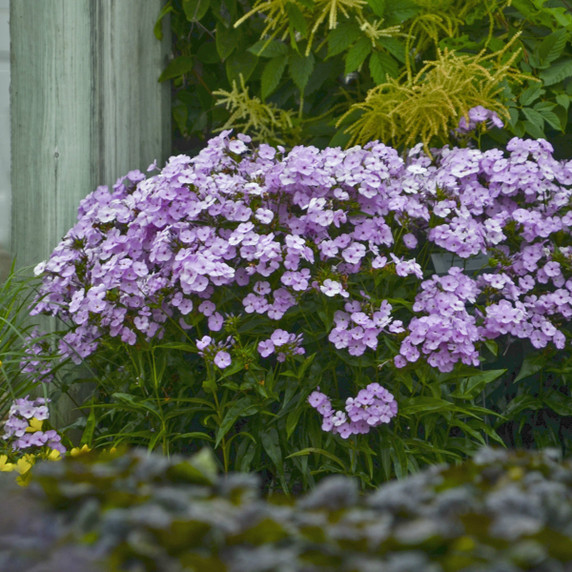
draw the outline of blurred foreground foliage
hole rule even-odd
[[[0,520],[0,567],[14,572],[35,569],[42,563],[51,570],[68,571],[128,570],[135,571],[262,571],[379,570],[390,572],[421,570],[431,572],[464,570],[515,571],[562,571],[572,564],[572,462],[560,460],[555,452],[519,452],[485,448],[464,464],[435,466],[409,478],[385,484],[373,493],[361,494],[355,480],[340,476],[324,478],[312,492],[297,499],[262,495],[256,475],[242,474],[217,475],[215,460],[207,449],[189,458],[163,456],[135,450],[104,454],[90,453],[34,466],[31,488],[14,492],[5,482],[1,489],[3,510]]]

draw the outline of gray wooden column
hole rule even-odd
[[[10,0],[11,59],[12,213],[12,251],[18,267],[33,266],[46,258],[75,220],[79,201],[100,184],[112,185],[116,178],[133,169],[144,169],[155,159],[162,165],[168,156],[170,147],[169,86],[157,82],[169,50],[169,33],[165,26],[163,43],[154,38],[153,28],[162,6],[162,0]]]
[[[75,222],[80,200],[101,184],[112,185],[118,177],[134,169],[144,170],[156,159],[161,166],[168,157],[170,149],[170,95],[168,85],[157,83],[169,51],[170,33],[164,21],[164,40],[160,43],[154,36],[153,29],[163,4],[162,0],[10,0],[11,67],[11,157],[12,219],[11,248],[18,268],[29,268],[44,260]],[[74,402],[64,395],[55,404],[51,419],[59,429],[75,419]],[[70,395],[79,403],[83,401],[89,388],[75,385]],[[42,330],[54,330],[58,327],[52,318],[39,321]],[[67,375],[71,380],[79,372],[70,371]]]

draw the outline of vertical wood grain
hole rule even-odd
[[[153,27],[162,5],[159,0],[12,0],[10,16],[11,48],[12,224],[12,250],[19,267],[32,266],[45,259],[75,220],[79,201],[99,184],[112,184],[116,178],[133,169],[144,169],[156,158],[160,164],[168,157],[170,143],[169,87],[157,83],[168,49],[168,33],[162,43],[153,36]]]
[[[161,165],[167,159],[170,148],[170,106],[168,85],[157,83],[169,49],[170,36],[165,25],[163,43],[154,38],[153,27],[162,7],[162,0],[10,0],[11,69],[11,123],[12,251],[18,268],[31,268],[46,258],[68,230],[74,225],[79,201],[100,184],[111,185],[119,177],[134,169],[144,170],[156,158]],[[58,401],[52,418],[58,427],[66,426],[76,416],[74,403],[63,398]],[[39,325],[45,330],[56,330],[55,320],[46,318]],[[81,403],[85,397],[74,385],[73,397]]]

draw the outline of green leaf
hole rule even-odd
[[[500,369],[498,370],[489,370],[466,378],[462,381],[458,390],[450,394],[451,397],[463,399],[473,399],[478,396],[482,392],[486,385],[496,380],[506,373],[507,369]]]
[[[161,419],[161,413],[157,409],[156,405],[143,400],[138,399],[130,394],[120,392],[112,393],[112,397],[120,403],[127,406],[131,409],[138,411],[144,410],[150,412]]]
[[[302,93],[303,93],[313,69],[315,60],[313,54],[311,53],[306,57],[296,53],[290,55],[288,62],[289,72],[290,76],[300,91]]]
[[[346,75],[358,69],[362,64],[366,58],[371,52],[372,48],[371,41],[366,36],[362,36],[348,51],[345,57],[345,68],[344,72]]]
[[[544,119],[541,114],[533,109],[529,108],[523,108],[522,111],[527,120],[524,124],[527,132],[531,135],[536,138],[544,138]]]
[[[296,4],[292,2],[288,2],[285,7],[288,16],[289,26],[291,30],[299,32],[304,39],[308,35],[308,26],[305,18],[303,14]]]
[[[247,50],[258,57],[271,58],[275,58],[286,55],[288,52],[288,46],[283,42],[276,40],[259,40]]]
[[[493,340],[486,340],[485,339],[484,344],[494,357],[498,357],[498,344]]]
[[[569,77],[572,77],[572,59],[565,59],[554,64],[549,68],[540,72],[539,76],[543,81],[545,86],[553,85],[560,82]]]
[[[389,5],[386,5],[384,17],[386,26],[389,26],[401,24],[421,13],[422,9],[419,5],[416,4],[414,0],[400,0],[398,1],[390,2]]]
[[[367,3],[377,17],[383,18],[385,13],[386,5],[385,0],[367,0]]]
[[[540,43],[537,48],[538,57],[540,58],[541,64],[546,65],[550,64],[561,56],[569,40],[570,36],[567,30],[561,28],[545,37]]]
[[[544,404],[559,415],[564,416],[572,416],[572,402],[569,397],[557,391],[552,391],[548,396],[543,399]]]
[[[307,370],[312,364],[316,356],[316,352],[306,357],[303,362],[301,366],[297,368],[298,379],[301,381],[303,380]]]
[[[408,399],[400,408],[400,413],[406,415],[410,415],[418,413],[441,412],[453,412],[461,409],[450,402],[442,399],[426,396],[421,396]]]
[[[203,42],[197,51],[196,56],[199,61],[206,64],[211,64],[220,62],[220,58],[216,47],[216,43],[211,41]]]
[[[312,447],[308,447],[291,454],[286,457],[287,459],[296,457],[301,456],[305,456],[314,453],[322,455],[333,461],[339,465],[345,471],[345,466],[342,460],[333,454],[323,449],[319,448]]]
[[[171,79],[183,76],[185,74],[190,72],[193,68],[193,56],[179,56],[171,61],[167,66],[160,76],[158,81],[161,82]]]
[[[547,110],[540,111],[542,116],[549,125],[555,129],[559,131],[564,131],[563,127],[561,124],[560,119],[554,112]]]
[[[222,440],[237,420],[238,418],[252,416],[258,412],[258,407],[253,403],[253,399],[250,397],[242,397],[231,404],[227,410],[223,419],[216,433],[215,448],[217,448]]]
[[[303,408],[299,406],[299,407],[291,411],[288,415],[286,422],[286,427],[287,439],[291,439],[290,438],[296,428],[298,424],[299,419],[303,411]]]
[[[517,396],[508,403],[503,414],[508,419],[513,419],[520,412],[528,410],[535,410],[542,409],[543,405],[541,401],[531,395],[525,394]]]
[[[534,375],[546,367],[546,360],[541,356],[537,354],[533,354],[526,357],[523,362],[520,370],[517,376],[514,380],[514,383],[518,382],[521,380]]]
[[[227,28],[226,26],[219,22],[216,27],[216,31],[215,38],[217,51],[222,61],[226,60],[226,58],[230,56],[236,48],[242,35],[242,30],[233,28],[234,27]]]
[[[568,110],[570,103],[571,99],[569,95],[565,94],[557,94],[555,98],[558,104],[566,110]]]
[[[527,88],[522,91],[519,97],[519,101],[521,105],[526,106],[530,105],[530,104],[535,101],[546,92],[540,85],[534,85]]]
[[[382,37],[377,41],[377,45],[383,48],[388,52],[397,60],[402,63],[405,63],[406,60],[405,45],[404,41],[398,38],[392,37]]]
[[[361,30],[355,21],[340,23],[336,28],[330,31],[327,38],[328,48],[327,57],[330,58],[346,50],[356,41],[362,36]]]
[[[163,38],[163,18],[169,13],[174,11],[170,0],[162,9],[155,24],[154,29],[154,35],[160,42]]]
[[[274,464],[279,470],[282,465],[282,453],[279,442],[279,437],[276,428],[272,427],[272,428],[264,430],[264,428],[260,434],[260,439],[266,452]]]
[[[387,76],[393,77],[397,77],[399,71],[399,67],[396,61],[388,54],[384,52],[376,52],[372,53],[369,62],[369,67],[372,78],[376,84],[380,84],[386,81]]]
[[[258,60],[254,55],[246,51],[241,51],[235,52],[226,60],[225,66],[227,77],[230,84],[233,80],[239,82],[241,74],[245,83],[249,80],[257,64]]]
[[[86,444],[89,446],[91,446],[93,439],[96,423],[95,410],[92,408],[88,417],[86,425],[81,438],[80,445]]]
[[[209,9],[210,0],[183,0],[183,9],[186,17],[189,22],[195,22],[201,20]]]
[[[265,100],[268,96],[272,94],[279,84],[288,63],[288,57],[284,55],[272,59],[267,62],[263,70],[261,78],[261,91],[262,99]]]

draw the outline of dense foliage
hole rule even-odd
[[[477,104],[495,110],[507,121],[505,129],[494,134],[495,141],[505,143],[513,136],[545,137],[556,145],[561,157],[572,156],[570,138],[566,136],[572,109],[572,10],[568,0],[399,0],[342,0],[166,0],[161,17],[169,14],[173,39],[173,57],[160,78],[173,81],[173,115],[179,149],[200,148],[218,129],[233,127],[267,143],[338,145],[353,140],[361,144],[377,139],[387,144],[411,146],[422,140],[426,145],[443,145],[460,117]],[[162,34],[159,21],[155,34]]]
[[[285,489],[311,486],[317,474],[339,472],[358,476],[364,485],[375,485],[395,475],[401,476],[425,464],[465,457],[488,439],[501,441],[496,427],[509,445],[527,422],[538,445],[571,446],[565,419],[570,414],[569,361],[564,352],[572,313],[572,246],[570,242],[572,162],[556,161],[547,141],[511,139],[506,151],[447,147],[426,155],[418,145],[403,160],[395,150],[377,142],[347,150],[298,146],[288,152],[224,132],[194,158],[176,156],[154,177],[133,171],[117,183],[112,194],[102,186],[81,202],[78,221],[47,261],[36,269],[43,281],[34,313],[52,313],[68,325],[58,342],[61,355],[91,365],[98,387],[86,410],[85,444],[135,443],[169,452],[195,450],[201,443],[213,445],[225,470],[258,470]],[[522,362],[522,357],[504,368],[503,355],[517,344],[537,362]],[[478,107],[469,114],[471,124],[496,117]],[[531,409],[536,416],[557,412],[556,426],[529,417]],[[445,255],[451,267],[437,273],[433,265]],[[541,369],[550,381],[531,375]]]
[[[261,497],[256,475],[241,474],[217,476],[215,462],[205,450],[192,458],[167,457],[135,451],[102,456],[90,454],[33,467],[33,484],[26,492],[1,489],[3,515],[0,519],[0,565],[7,571],[33,570],[41,562],[53,571],[98,570],[237,572],[310,572],[323,570],[404,572],[414,570],[441,572],[488,570],[502,572],[528,570],[555,572],[567,569],[572,562],[572,465],[551,452],[530,453],[483,449],[471,460],[457,466],[437,466],[405,479],[387,484],[372,493],[360,496],[356,482],[344,476],[326,478],[310,493],[297,499]]]

